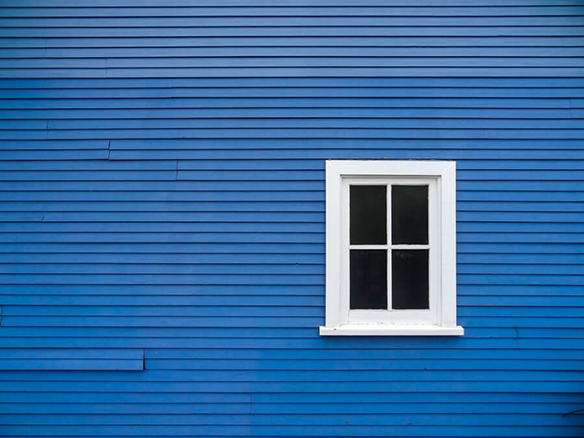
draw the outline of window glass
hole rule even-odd
[[[393,185],[391,196],[392,244],[428,244],[428,186],[422,185]]]
[[[429,309],[429,250],[392,250],[392,309]]]
[[[350,185],[350,244],[387,244],[387,186]]]
[[[350,309],[387,309],[387,250],[350,250]]]

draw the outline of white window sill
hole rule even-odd
[[[378,324],[376,325],[344,325],[336,327],[329,327],[321,326],[319,330],[321,336],[461,336],[465,333],[462,326],[447,327],[428,325],[384,325]]]

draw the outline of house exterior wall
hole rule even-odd
[[[583,379],[584,83],[584,8],[579,0],[363,0],[143,0],[3,0],[0,12],[0,437],[261,436],[577,436],[583,433]],[[458,321],[466,330],[465,337],[318,337],[325,313],[325,163],[327,159],[440,159],[457,161],[457,201]]]

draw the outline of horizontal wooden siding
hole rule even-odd
[[[582,436],[584,427],[584,6],[580,0],[269,0],[3,0],[0,19],[0,437],[156,437],[491,436]],[[458,321],[467,331],[463,338],[320,338],[317,327],[324,323],[324,172],[326,159],[434,159],[457,160]]]

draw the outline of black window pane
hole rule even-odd
[[[386,186],[366,186],[352,185],[350,188],[350,244],[387,244],[387,203]]]
[[[350,250],[350,309],[387,309],[387,250]]]
[[[428,186],[417,186],[395,185],[392,188],[392,244],[428,244]]]
[[[392,309],[429,309],[429,250],[392,250]]]

